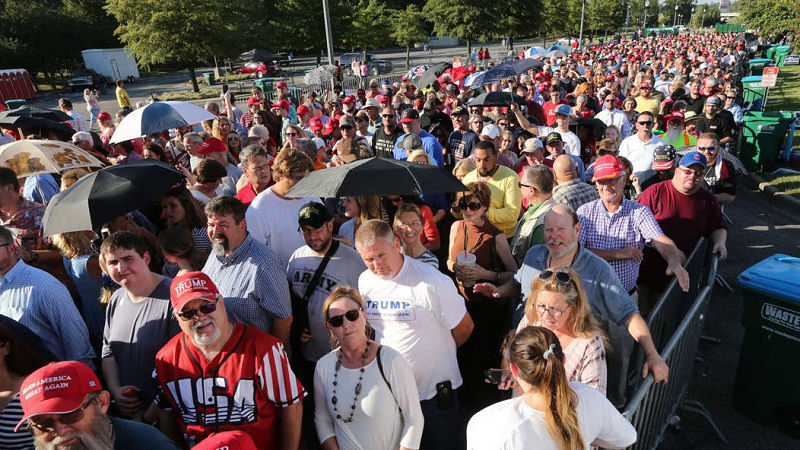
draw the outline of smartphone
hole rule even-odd
[[[229,89],[229,85],[227,84],[223,84],[222,86],[222,90],[223,94],[227,93]]]
[[[448,380],[443,382],[436,384],[436,392],[437,406],[440,411],[445,410],[451,409],[455,407],[455,393],[453,390],[451,381]]]
[[[509,378],[508,370],[504,369],[489,369],[484,371],[484,374],[487,380],[492,384],[499,384]]]

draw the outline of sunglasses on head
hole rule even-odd
[[[544,270],[539,275],[539,279],[543,281],[547,281],[554,276],[558,282],[565,283],[572,281],[572,277],[568,272],[562,271],[558,271]]]
[[[184,309],[179,313],[177,315],[184,320],[192,320],[196,316],[198,312],[202,313],[203,315],[207,315],[212,313],[216,311],[217,307],[216,301],[214,302],[206,302],[202,304],[197,308]]]
[[[343,314],[334,316],[328,317],[327,322],[333,327],[339,327],[343,325],[345,317],[349,322],[354,322],[359,319],[361,308],[357,309],[349,310]]]

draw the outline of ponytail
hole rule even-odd
[[[545,424],[548,432],[561,450],[575,450],[584,448],[584,443],[579,426],[576,409],[578,401],[577,396],[569,386],[563,364],[563,351],[555,334],[543,327],[527,327],[518,333],[507,347],[510,360],[519,369],[519,377],[542,393],[549,401],[545,411]]]

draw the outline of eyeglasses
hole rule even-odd
[[[497,125],[501,127],[504,127],[509,125],[509,123],[507,122],[498,122]]]
[[[552,307],[548,307],[544,305],[536,303],[535,308],[540,317],[548,313],[553,319],[559,319],[563,314],[569,306],[569,304],[566,308],[562,309]]]
[[[32,418],[28,418],[28,427],[43,433],[49,433],[54,430],[56,422],[58,422],[64,425],[71,425],[83,419],[85,410],[94,400],[97,397],[93,397],[92,399],[84,403],[77,409],[71,412],[63,414],[60,414],[55,418],[38,419]]]
[[[649,126],[653,124],[653,121],[637,121],[637,124],[645,126]]]
[[[685,176],[699,179],[703,177],[703,175],[702,170],[698,171],[692,170],[693,169],[683,168],[681,166],[680,170],[684,173]]]
[[[422,226],[422,222],[418,220],[414,220],[416,221],[408,222],[409,223],[403,222],[398,222],[399,226],[407,228],[413,228]]]
[[[557,281],[563,283],[568,283],[572,281],[572,277],[568,272],[562,271],[558,271],[544,270],[539,275],[539,279],[543,281],[547,281],[555,275]]]
[[[709,151],[714,151],[716,150],[716,146],[710,146],[704,147],[698,146],[697,149],[698,150],[702,152]]]
[[[616,100],[613,98],[609,98],[604,100],[606,101],[604,102],[613,102]]]
[[[201,304],[199,308],[195,308],[185,309],[176,314],[182,319],[187,321],[191,320],[196,316],[198,312],[202,313],[203,315],[207,315],[212,313],[216,311],[217,307],[217,302],[205,302]]]
[[[332,316],[327,319],[327,322],[334,328],[342,326],[345,318],[350,322],[354,322],[359,319],[361,308],[357,309],[349,310],[343,314],[335,316]]]
[[[532,186],[530,185],[524,184],[520,182],[518,182],[518,186],[521,188],[523,187],[532,188]]]
[[[384,118],[394,118],[397,116],[394,114],[381,114],[381,117]],[[387,103],[389,102],[384,102]]]

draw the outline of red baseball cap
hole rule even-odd
[[[365,89],[358,89],[357,94],[358,95],[366,95],[366,93]]]
[[[198,444],[194,446],[191,450],[258,450],[252,438],[245,432],[238,430],[232,430],[213,434],[208,437]]]
[[[105,111],[103,111],[99,113],[97,117],[98,121],[112,120],[112,118],[111,114]]]
[[[289,109],[290,104],[289,103],[289,102],[283,99],[281,99],[276,103],[272,104],[271,107],[276,108],[282,108]]]
[[[317,131],[323,128],[323,124],[322,123],[321,118],[316,117],[309,120],[309,128],[313,131]]]
[[[639,85],[640,89],[646,88],[649,89],[651,88],[651,85],[649,81],[644,81]]]
[[[355,103],[355,99],[353,96],[349,95],[348,95],[343,98],[342,103]]]
[[[388,95],[384,94],[380,95],[379,95],[377,99],[380,102],[390,102],[390,99]]]
[[[337,127],[338,121],[338,119],[329,119],[327,123],[325,125],[323,131],[323,135],[327,136],[333,133]]]
[[[305,105],[301,105],[297,108],[296,113],[298,116],[309,113],[310,112],[309,108]]]
[[[665,115],[664,118],[667,122],[674,121],[680,121],[682,124],[685,120],[684,114],[676,111],[670,114]]]
[[[217,299],[219,292],[216,286],[209,276],[202,272],[196,271],[182,274],[174,278],[170,287],[170,299],[174,311],[179,312],[187,302],[199,298],[214,301]]]
[[[247,101],[248,106],[256,105],[260,105],[262,102],[258,99],[254,97],[250,97],[249,99],[248,97],[248,103]]]
[[[594,174],[592,179],[592,183],[598,180],[614,179],[624,173],[624,166],[620,159],[613,155],[606,154],[598,158],[594,165]]]
[[[207,137],[203,142],[202,146],[197,152],[197,154],[202,155],[206,155],[212,153],[219,153],[226,152],[227,148],[224,142],[218,138],[212,137]]]
[[[31,373],[22,383],[19,394],[24,416],[17,424],[14,431],[18,431],[26,420],[37,415],[48,414],[65,414],[76,410],[81,407],[89,393],[101,391],[102,387],[99,380],[93,371],[85,364],[75,361],[64,361],[51,363]]]
[[[279,81],[276,85],[277,88],[286,88],[287,86],[286,82],[282,81]]]

